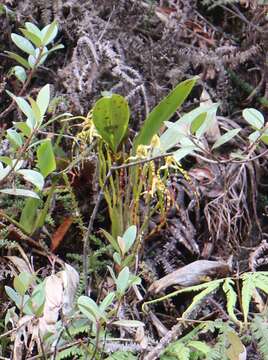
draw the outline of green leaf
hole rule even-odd
[[[52,173],[56,168],[56,163],[53,150],[52,144],[50,139],[46,139],[48,140],[43,141],[41,145],[38,147],[37,152],[37,163],[42,175],[45,177]]]
[[[42,50],[41,56],[40,57],[40,52],[41,52],[40,48],[37,48],[34,55],[30,55],[28,58],[28,62],[30,66],[32,69],[41,65],[45,62],[46,58],[47,58],[48,50],[45,46]]]
[[[4,156],[0,156],[0,161],[9,166],[12,166],[12,159],[8,158],[10,157]]]
[[[26,22],[25,25],[26,29],[30,32],[34,34],[41,40],[42,38],[42,34],[40,30],[35,24],[28,22]]]
[[[34,231],[34,227],[37,215],[37,210],[41,202],[37,199],[33,198],[30,198],[26,200],[21,214],[19,224],[25,229],[28,234],[30,234]]]
[[[34,192],[29,190],[23,189],[11,188],[8,188],[4,189],[0,189],[0,192],[6,194],[17,196],[21,196],[30,197],[38,199],[40,199],[38,195]]]
[[[31,132],[31,128],[25,123],[27,122],[17,122],[13,123],[15,127],[21,131],[24,136],[28,137],[30,136],[32,131]]]
[[[192,309],[196,307],[198,303],[199,303],[206,297],[213,292],[218,288],[219,288],[220,283],[217,281],[212,281],[207,284],[207,287],[194,297],[192,302],[190,306],[186,309],[182,315],[182,318],[187,318],[188,314],[191,313]]]
[[[216,141],[212,147],[212,149],[215,149],[219,147],[229,141],[237,135],[240,131],[240,129],[236,128],[238,129],[235,129],[229,130]]]
[[[115,274],[113,270],[110,266],[107,266],[107,267],[114,282],[115,284],[116,282],[116,278]]]
[[[136,320],[118,320],[113,322],[112,321],[112,325],[127,327],[130,327],[137,328],[141,326],[144,326],[144,323],[141,322]]]
[[[57,36],[58,30],[58,25],[56,20],[50,24],[46,26],[41,30],[42,36],[42,43],[44,46],[48,44],[53,41],[56,36]]]
[[[29,40],[28,40],[24,37],[14,33],[12,33],[11,36],[12,41],[16,44],[15,45],[23,51],[29,54],[30,55],[34,55],[35,51],[34,47],[33,46]]]
[[[44,177],[38,172],[34,170],[28,169],[24,169],[17,171],[17,173],[22,175],[26,181],[30,182],[34,185],[40,190],[42,190],[44,186]]]
[[[214,115],[217,110],[218,104],[214,104],[211,106],[201,107],[201,106],[183,115],[180,119],[173,123],[166,121],[164,122],[168,129],[160,136],[161,150],[163,153],[167,151],[179,143],[180,139],[188,135],[188,129],[193,121],[200,115],[206,112],[208,116]],[[201,128],[198,132],[204,129],[202,125]]]
[[[7,93],[14,99],[17,104],[19,108],[31,121],[34,128],[35,123],[34,114],[32,109],[28,102],[24,99],[22,97],[16,96],[13,94],[9,92]]]
[[[207,113],[201,113],[203,114],[199,114],[193,121],[191,125],[191,128],[190,129],[192,134],[195,134],[203,124],[205,122],[207,115]]]
[[[29,64],[28,65],[28,61],[19,55],[13,52],[7,51],[4,52],[7,53],[8,57],[14,60],[15,60],[27,69],[30,69],[31,68]]]
[[[124,267],[120,272],[117,279],[116,278],[116,283],[117,291],[121,294],[119,295],[124,295],[124,294],[128,287],[128,284],[130,276],[129,268],[128,267]]]
[[[207,355],[211,350],[210,346],[209,346],[205,343],[201,341],[195,341],[193,340],[191,341],[187,344],[188,346],[193,348],[199,351],[205,355]]]
[[[179,161],[188,155],[193,154],[194,154],[194,151],[197,147],[194,145],[190,145],[192,146],[187,146],[183,147],[180,149],[174,152],[173,155],[174,159],[178,162],[181,162]]]
[[[21,297],[13,288],[6,286],[5,285],[5,290],[10,299],[15,302],[16,305],[19,309],[21,302]]]
[[[138,145],[149,145],[153,136],[157,133],[164,122],[169,120],[173,116],[176,111],[182,104],[188,96],[196,82],[197,78],[193,78],[183,82],[179,84],[169,93],[167,97],[162,100],[150,113],[146,119],[139,133],[134,142],[134,147],[136,150]]]
[[[106,230],[102,229],[101,228],[101,232],[106,238],[117,252],[120,253],[120,248],[117,242],[112,235],[107,232]]]
[[[44,304],[45,300],[45,282],[43,282],[38,285],[35,288],[32,294],[30,299],[31,303],[31,307],[33,311],[34,314],[38,317],[42,315],[43,313]]]
[[[34,118],[35,122],[34,120],[35,125],[37,125],[41,123],[41,113],[39,108],[35,100],[30,97],[27,99],[29,99],[31,106]]]
[[[116,251],[113,255],[113,258],[115,262],[119,265],[121,265],[122,260],[120,254],[117,252]]]
[[[16,130],[12,129],[8,129],[7,132],[7,137],[11,144],[16,148],[22,146],[23,142],[23,138],[22,137]]]
[[[137,229],[136,225],[132,225],[126,230],[123,236],[123,238],[125,246],[125,253],[127,253],[134,243],[136,238],[137,233]]]
[[[103,300],[99,306],[99,308],[101,311],[102,312],[106,311],[106,310],[112,303],[115,297],[115,293],[114,292],[110,292]]]
[[[93,109],[93,122],[97,130],[105,142],[109,145],[113,152],[116,152],[118,147],[124,136],[128,127],[129,115],[130,117],[128,103],[123,96],[116,94],[112,94],[114,95],[104,97],[97,101]]]
[[[10,74],[14,75],[17,79],[23,83],[24,83],[27,77],[27,75],[24,68],[21,66],[17,66],[19,65],[12,67],[9,72],[9,74]]]
[[[247,320],[249,311],[249,307],[253,292],[255,288],[254,279],[251,273],[246,273],[242,275],[242,289],[241,293],[242,305],[243,314],[244,318],[244,322],[247,323]]]
[[[242,114],[244,118],[254,129],[258,129],[258,130],[262,128],[264,124],[264,118],[261,112],[253,108],[246,108],[248,109],[244,109]]]
[[[30,285],[33,280],[33,276],[29,273],[25,272],[21,272],[19,275],[15,276],[13,283],[14,287],[15,290],[22,296],[24,296]]]
[[[86,316],[91,320],[92,320],[92,316],[94,317],[96,321],[97,321],[105,316],[104,315],[94,300],[93,300],[87,296],[80,296],[77,302],[79,310]]]
[[[48,50],[47,54],[49,54],[53,52],[64,48],[64,45],[63,44],[59,44],[55,46]]]
[[[48,84],[43,87],[42,87],[37,96],[37,100],[36,101],[41,113],[41,117],[42,115],[43,117],[46,112],[50,101],[50,88],[49,84]]]
[[[258,131],[255,131],[248,136],[250,137],[248,137],[251,143],[257,142],[256,141],[260,136],[261,135],[260,131],[256,130]]]
[[[223,285],[223,289],[226,295],[227,301],[227,306],[226,304],[228,315],[229,315],[231,320],[235,322],[236,324],[240,325],[241,323],[237,318],[234,312],[237,300],[237,295],[233,287],[234,286],[234,282],[232,279],[228,278],[226,278]]]
[[[107,358],[104,360],[136,360],[139,358],[129,351],[116,351]]]
[[[30,31],[22,28],[20,28],[20,30],[23,34],[25,37],[26,38],[32,42],[36,47],[40,47],[42,45],[42,41],[41,40],[37,35]]]

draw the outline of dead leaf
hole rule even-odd
[[[64,219],[63,223],[59,226],[55,232],[52,237],[51,244],[50,248],[52,252],[54,252],[58,246],[59,246],[68,230],[70,227],[73,221],[72,217],[68,217]]]
[[[247,351],[245,347],[241,341],[237,333],[231,331],[227,333],[228,340],[230,344],[230,346],[226,351],[226,355],[228,356],[229,360],[246,360],[247,358]]]
[[[65,264],[65,270],[60,271],[57,275],[61,278],[63,285],[63,302],[62,311],[64,315],[68,315],[72,310],[73,308],[75,295],[76,291],[79,281],[79,275],[77,271],[71,266],[69,264]]]
[[[227,275],[230,271],[230,266],[226,262],[220,261],[198,260],[181,268],[175,271],[152,283],[148,290],[149,292],[154,293],[158,293],[164,290],[168,287],[174,285],[178,285],[186,287],[196,285],[204,282],[204,278],[209,277],[222,277]]]
[[[56,330],[55,325],[58,319],[60,310],[63,304],[63,286],[62,279],[56,275],[52,275],[47,277],[45,281],[45,299],[43,315],[40,319],[39,324],[40,333],[43,335],[49,332],[54,333]]]
[[[23,259],[16,256],[5,256],[5,258],[9,260],[12,264],[14,266],[15,266],[18,273],[25,272],[30,273],[32,274],[33,272],[31,268],[30,268],[28,263]]]
[[[216,114],[215,114],[212,120],[211,125],[206,132],[208,142],[213,143],[214,143],[219,139],[221,135],[218,123]],[[212,106],[214,104],[213,103],[209,94],[204,88],[203,90],[200,97],[200,107]]]

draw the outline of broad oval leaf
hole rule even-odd
[[[32,109],[28,102],[23,98],[19,96],[15,96],[15,95],[9,92],[8,91],[9,96],[10,96],[14,99],[17,104],[19,108],[27,117],[28,118],[34,123],[35,123],[34,118],[33,110]]]
[[[113,152],[116,152],[118,147],[124,136],[128,127],[129,117],[130,116],[128,103],[125,98],[120,95],[116,94],[112,94],[111,96],[106,96],[97,101],[93,109],[93,122],[97,130],[105,142],[109,145]]]
[[[205,121],[207,117],[207,113],[205,112],[206,113],[202,113],[197,116],[193,121],[191,125],[191,128],[190,129],[192,134],[195,134],[203,124]]]
[[[37,214],[38,207],[40,206],[40,200],[33,198],[27,198],[21,214],[19,223],[28,234],[31,234],[34,230],[36,222]]]
[[[24,178],[26,181],[30,182],[34,185],[40,190],[42,190],[44,186],[44,179],[43,175],[38,172],[34,170],[28,169],[21,169],[23,170],[18,170],[17,173],[21,174]]]
[[[188,96],[196,82],[197,77],[184,81],[179,84],[152,110],[146,119],[139,133],[134,142],[134,148],[137,149],[138,145],[149,145],[153,136],[157,133],[164,122],[169,120],[173,116],[176,111],[182,104]]]
[[[42,44],[42,42],[40,38],[35,34],[31,31],[24,29],[20,29],[23,34],[25,37],[26,38],[32,42],[36,47],[40,47]]]
[[[242,114],[244,118],[252,127],[256,129],[260,129],[263,127],[264,123],[264,118],[261,112],[253,108],[246,108],[248,109],[244,109]]]
[[[8,129],[7,132],[7,137],[11,144],[16,148],[22,146],[23,142],[22,136],[19,133],[18,134],[16,130],[12,129]]]
[[[56,163],[53,148],[50,139],[46,139],[48,140],[43,141],[37,150],[37,161],[38,167],[40,170],[41,174],[45,177],[52,173],[56,168]]]
[[[42,38],[42,34],[39,28],[34,24],[30,22],[26,22],[25,25],[26,29],[31,32],[35,34],[41,41]]]
[[[191,146],[186,146],[174,152],[173,155],[174,159],[178,162],[182,159],[188,155],[193,154],[196,147],[195,145],[189,145]]]
[[[111,305],[115,297],[115,293],[114,292],[110,292],[103,300],[99,306],[100,310],[103,312]]]
[[[5,290],[10,299],[14,301],[17,307],[20,307],[21,303],[21,296],[12,288],[8,286],[5,286]]]
[[[15,65],[17,66],[12,67],[9,73],[14,75],[17,79],[23,83],[24,83],[27,77],[27,75],[24,68],[21,66]]]
[[[130,249],[134,243],[136,238],[137,233],[137,229],[136,225],[132,225],[126,230],[123,236],[124,243],[125,247],[125,253],[127,253]]]
[[[46,26],[41,30],[42,38],[42,44],[45,45],[46,45],[53,41],[55,37],[56,37],[58,32],[58,28],[57,21],[53,21],[52,23]]]
[[[99,319],[104,317],[104,315],[94,300],[87,296],[80,296],[77,301],[77,304],[80,311],[91,320],[93,315],[94,319],[98,321]]]
[[[117,291],[121,294],[119,295],[123,295],[127,289],[130,277],[130,272],[128,267],[124,267],[120,272],[117,279],[116,280]]]
[[[219,147],[229,141],[237,135],[240,131],[240,129],[236,128],[238,129],[233,129],[228,131],[217,140],[212,147],[212,149],[215,149]]]
[[[248,137],[251,143],[253,143],[259,138],[261,134],[260,131],[256,130],[258,131],[255,131],[248,136],[250,137]]]
[[[22,36],[14,33],[12,33],[11,36],[12,41],[16,44],[15,45],[23,51],[29,54],[29,55],[33,55],[35,54],[35,50],[33,46],[29,40]]]
[[[14,60],[15,60],[22,65],[27,69],[30,69],[31,68],[29,64],[28,65],[28,61],[19,55],[13,52],[7,51],[4,52],[8,55],[9,59],[10,58]]]
[[[30,285],[33,280],[33,277],[30,273],[26,272],[21,272],[19,275],[15,276],[13,283],[14,287],[15,290],[22,296],[24,296]]]
[[[43,87],[42,87],[37,96],[36,102],[40,110],[42,116],[46,113],[50,100],[50,89],[49,84],[48,84]]]

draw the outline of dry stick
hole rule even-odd
[[[183,323],[178,323],[172,327],[170,331],[168,331],[166,335],[162,337],[158,344],[146,355],[143,360],[154,360],[159,359],[159,356],[162,351],[162,350],[166,348],[168,344],[177,339],[182,333],[184,329],[184,327]]]

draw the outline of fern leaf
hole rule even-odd
[[[190,349],[184,345],[181,341],[177,341],[168,346],[164,354],[160,356],[160,360],[169,360],[173,359],[180,360],[189,360],[190,358]]]
[[[241,290],[242,296],[242,307],[244,319],[244,322],[247,323],[247,320],[249,311],[249,307],[252,296],[255,288],[254,275],[251,273],[246,273],[242,275],[242,282],[243,280],[242,287],[242,292]]]
[[[190,341],[187,345],[190,347],[195,348],[193,349],[197,350],[203,354],[206,355],[211,351],[211,347],[204,343],[205,342],[199,341]]]
[[[177,290],[159,298],[145,302],[142,306],[143,311],[146,311],[144,310],[146,306],[147,305],[148,305],[156,303],[161,302],[168,299],[176,296],[183,293],[201,291],[199,290],[207,289],[208,286],[215,284],[217,284],[218,287],[223,280],[224,279],[217,279],[219,280],[215,280],[208,283],[203,283],[201,284],[188,287]]]
[[[264,319],[258,316],[256,316],[253,321],[252,320],[251,327],[252,335],[256,342],[258,350],[259,350],[263,357],[263,360],[268,360],[268,341],[267,343],[268,335],[268,327],[267,323],[265,323]]]
[[[117,351],[115,352],[107,358],[105,359],[108,360],[137,360],[137,358],[132,352],[126,351]]]
[[[203,299],[214,291],[218,288],[221,282],[217,281],[212,281],[208,283],[207,282],[207,287],[193,298],[193,300],[191,304],[185,311],[182,315],[182,318],[187,318],[187,316]]]
[[[84,355],[83,351],[77,346],[73,346],[71,347],[59,352],[56,357],[56,360],[60,360],[69,358],[74,359],[82,359]]]
[[[227,311],[230,317],[230,319],[239,325],[241,325],[241,323],[237,318],[234,312],[237,300],[237,295],[233,287],[234,283],[234,281],[230,278],[226,278],[223,285],[223,289],[226,295],[227,301],[226,308],[227,306]]]

